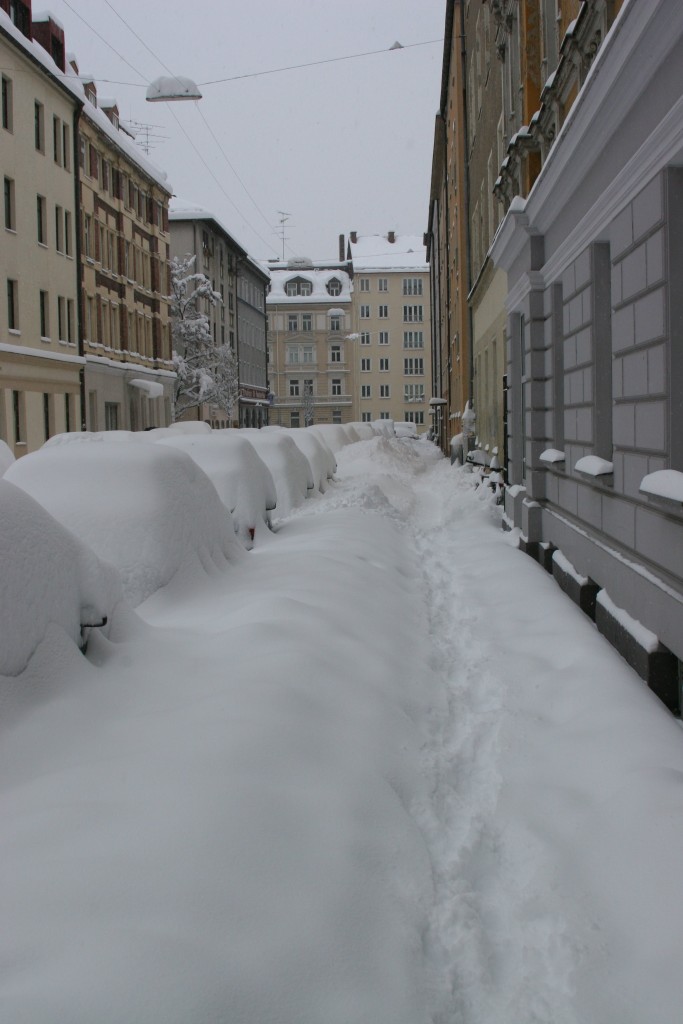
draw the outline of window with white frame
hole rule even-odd
[[[303,313],[302,316],[302,332],[310,332],[312,329],[312,315],[309,313]]]
[[[285,292],[288,297],[303,296],[310,296],[312,293],[312,282],[302,277],[297,277],[287,281],[285,285]]]
[[[424,425],[424,411],[407,410],[404,414],[405,421],[413,423],[417,425]]]
[[[13,83],[11,79],[2,74],[1,95],[1,118],[2,128],[10,132],[13,132]]]
[[[378,308],[378,314],[379,318],[383,319],[387,319],[389,315],[388,312],[388,305],[380,305]]]
[[[403,310],[403,318],[404,322],[423,322],[423,305],[404,305]]]
[[[419,277],[415,277],[413,278],[404,278],[402,284],[402,291],[403,295],[412,296],[410,295],[421,296],[423,293],[423,280]]]
[[[360,292],[370,292],[370,278],[360,278]]]
[[[5,228],[12,231],[16,231],[15,198],[15,180],[8,177],[4,177],[4,210]]]
[[[360,319],[370,319],[370,305],[360,305]]]
[[[291,365],[294,364],[314,364],[315,360],[315,351],[313,345],[300,345],[290,344],[286,346],[286,363]]]
[[[370,345],[371,338],[370,332],[365,331],[360,333],[360,345]]]
[[[371,398],[371,384],[362,384],[361,387],[361,398],[366,399]]]
[[[331,395],[335,397],[341,397],[342,393],[342,382],[340,378],[333,378],[331,381]]]
[[[425,385],[422,383],[406,383],[404,386],[404,401],[410,403],[423,402],[425,397]]]
[[[37,239],[40,245],[47,245],[47,201],[45,197],[41,195],[37,195]],[[85,255],[89,255],[88,251]],[[86,219],[84,217],[84,224]]]
[[[361,372],[367,372],[371,371],[371,358],[361,358]]]
[[[404,375],[424,375],[424,359],[421,357],[404,358]]]
[[[288,314],[288,332],[296,332],[298,329],[298,314]]]
[[[378,290],[381,292],[388,292],[388,278],[378,278]]]
[[[329,361],[332,363],[342,363],[342,346],[339,344],[333,344],[330,346],[330,350]]]
[[[361,415],[361,421],[364,422],[371,422],[373,417],[372,412],[368,411],[369,412],[362,412]]]
[[[341,315],[337,314],[330,314],[330,331],[335,332],[339,332],[341,329]]]
[[[342,290],[342,286],[341,282],[338,278],[334,277],[328,281],[327,286],[328,293],[332,296],[336,296],[340,295]]]
[[[389,357],[384,357],[379,359],[379,368],[381,372],[388,372],[390,367],[389,366]]]
[[[295,410],[290,413],[290,426],[293,428],[298,428],[300,425],[300,414],[299,410]]]
[[[380,398],[390,398],[390,384],[380,384]]]
[[[290,397],[299,397],[300,393],[300,383],[299,379],[289,379],[289,393]]]
[[[424,337],[422,331],[404,331],[403,338],[403,347],[406,349],[424,349]]]
[[[379,331],[379,345],[389,345],[389,331]]]
[[[40,290],[39,294],[40,328],[41,338],[49,339],[49,296],[47,291]]]
[[[379,416],[380,420],[387,420],[391,417],[389,411],[380,411],[380,412]]]

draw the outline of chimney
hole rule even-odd
[[[387,236],[389,243],[395,243],[396,238],[395,233],[393,230],[389,231]]]
[[[357,232],[355,231],[351,231],[350,234],[350,241],[353,245],[357,243]]]
[[[59,69],[64,73],[66,72],[65,55],[65,43],[64,30],[49,12],[40,16],[40,20],[32,20],[32,31],[33,37],[50,55]]]
[[[339,258],[340,262],[343,262],[345,258],[345,237],[343,233],[339,235],[338,244]]]
[[[69,53],[66,58],[69,65],[73,71],[76,76],[79,76],[79,68],[76,57],[73,53]]]

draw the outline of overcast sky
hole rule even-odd
[[[343,4],[319,0],[208,0],[194,4],[184,0],[46,0],[49,8],[65,28],[67,50],[76,54],[81,70],[96,78],[100,97],[117,97],[122,117],[160,126],[152,130],[160,136],[149,156],[166,172],[177,196],[210,209],[257,259],[283,254],[277,231],[280,210],[287,213],[285,254],[321,259],[336,255],[338,235],[354,229],[363,234],[392,230],[420,234],[426,229],[434,120],[439,101],[442,43],[408,46],[442,38],[446,0],[347,0]],[[375,50],[386,51],[375,55],[202,87],[201,103],[146,104],[144,85],[166,71],[150,50],[173,72],[193,78],[198,83]],[[407,48],[388,51],[396,39]],[[121,18],[131,26],[148,48],[134,36]],[[107,39],[107,46],[88,26]]]

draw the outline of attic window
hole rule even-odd
[[[300,277],[296,277],[286,282],[285,289],[286,295],[290,297],[301,296],[310,296],[313,290],[311,281]]]
[[[342,290],[342,286],[340,280],[336,278],[331,278],[327,284],[327,289],[328,293],[332,296],[339,296]]]

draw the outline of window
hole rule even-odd
[[[390,398],[390,384],[380,384],[380,398]]]
[[[404,416],[405,422],[411,422],[417,425],[424,425],[424,411],[417,411],[411,410],[405,412]]]
[[[11,79],[3,75],[1,86],[1,108],[2,128],[10,132],[13,130],[13,84]]]
[[[384,319],[388,318],[388,305],[380,305],[378,308],[378,314],[379,318],[383,318]]]
[[[19,331],[18,301],[18,281],[11,279],[7,279],[7,315],[8,329],[12,331]]]
[[[332,424],[342,424],[342,415],[341,410],[332,410]]]
[[[49,339],[49,296],[47,291],[40,290],[39,297],[40,321],[40,328],[41,338],[45,339]]]
[[[294,428],[300,427],[300,412],[297,410],[290,413],[290,426]]]
[[[342,286],[341,282],[338,278],[334,277],[328,281],[327,285],[327,289],[328,293],[332,296],[339,296],[342,290]]]
[[[306,279],[299,277],[286,281],[285,289],[286,295],[290,297],[301,296],[310,296],[312,293],[312,282]]]
[[[330,331],[337,332],[341,331],[341,316],[336,314],[330,315]]]
[[[92,258],[93,254],[93,219],[91,215],[85,214],[83,221],[83,229],[84,233],[83,242],[83,251],[86,258]],[[126,246],[129,247],[130,243],[126,243]]]
[[[378,278],[378,290],[381,292],[388,292],[388,279],[384,278]]]
[[[64,252],[64,237],[63,233],[64,227],[63,210],[61,206],[56,205],[55,210],[55,230],[56,248],[58,252]]]
[[[369,345],[371,339],[370,332],[364,331],[366,332],[361,332],[360,337],[360,345]]]
[[[62,122],[62,165],[66,170],[70,170],[70,132],[69,127],[66,123]]]
[[[87,144],[85,138],[81,135],[79,135],[79,166],[84,172],[86,168],[86,154]]]
[[[105,402],[104,408],[105,418],[105,430],[117,430],[119,425],[119,407],[118,403],[109,402]]]
[[[379,345],[389,345],[389,331],[379,331]]]
[[[341,379],[337,378],[333,378],[331,382],[331,396],[341,397],[342,393],[342,384]]]
[[[16,231],[15,210],[15,184],[13,179],[4,176],[4,213],[5,229]]]
[[[72,218],[70,211],[65,211],[64,216],[64,244],[65,248],[64,250],[67,256],[72,256],[71,228]]]
[[[403,318],[404,322],[423,322],[423,305],[405,305],[403,308]]]
[[[286,346],[286,362],[289,364],[297,364],[301,363],[308,364],[315,364],[315,353],[313,345],[293,345],[291,344]]]
[[[59,296],[57,301],[58,317],[58,338],[61,342],[66,340],[66,301],[64,297]]]
[[[47,245],[47,204],[45,196],[37,195],[36,207],[37,223],[37,239],[40,245]]]
[[[360,278],[360,292],[370,292],[370,278]]]
[[[371,385],[367,384],[363,384],[365,385],[361,385],[361,398],[367,399],[371,398]]]
[[[425,395],[425,384],[408,383],[404,385],[404,401],[408,403],[423,402]]]
[[[361,416],[362,422],[371,422],[372,420],[372,413],[370,412],[362,412]]]
[[[303,313],[302,316],[302,331],[306,332],[310,332],[312,329],[312,315],[309,313]]]
[[[405,331],[403,335],[403,347],[407,349],[423,349],[424,347],[423,331]]]
[[[360,305],[360,319],[370,319],[370,305]]]
[[[404,375],[424,375],[424,359],[421,357],[413,357],[404,359]]]
[[[24,397],[23,393],[15,390],[12,394],[13,417],[14,435],[15,443],[25,443],[25,420]]]
[[[70,343],[74,343],[75,339],[75,334],[74,330],[75,324],[75,305],[73,300],[69,299],[67,302],[67,341]]]
[[[402,291],[403,295],[410,295],[421,296],[423,293],[423,283],[422,278],[403,278]]]
[[[44,107],[42,103],[35,101],[34,106],[34,136],[35,148],[37,151],[44,152],[45,145],[44,134]]]
[[[47,393],[43,393],[43,421],[45,442],[51,437],[51,421],[52,423],[51,396]]]
[[[385,357],[386,358],[380,358],[379,363],[379,368],[381,372],[389,372],[389,358]]]
[[[342,349],[340,344],[334,344],[330,346],[330,363],[341,363],[342,359]]]
[[[361,358],[361,372],[369,372],[371,369],[371,358]]]
[[[62,161],[62,142],[61,121],[55,114],[53,117],[53,152],[54,162],[61,165]]]
[[[299,379],[290,379],[289,384],[289,393],[290,397],[299,397],[300,393],[300,383]]]
[[[293,332],[298,331],[298,314],[288,314],[288,331]]]
[[[380,411],[380,412],[379,418],[382,420],[389,419],[390,415],[388,411]]]
[[[303,394],[305,395],[312,396],[314,392],[313,389],[313,379],[304,379],[303,384]]]

